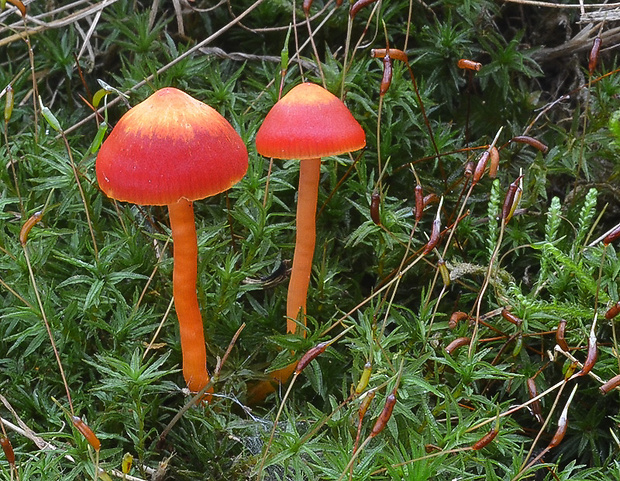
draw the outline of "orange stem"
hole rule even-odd
[[[300,171],[297,206],[296,242],[287,300],[287,333],[296,333],[297,327],[295,320],[299,319],[301,310],[301,320],[306,327],[306,300],[310,279],[316,239],[316,211],[321,162],[320,158],[300,160]],[[284,384],[288,380],[295,370],[297,361],[285,367],[268,374],[270,379],[259,382],[248,391],[248,404],[256,404],[262,402],[268,394],[274,392],[278,385]],[[306,336],[305,329],[302,335]]]
[[[287,332],[294,333],[297,327],[295,320],[299,318],[301,310],[301,320],[305,327],[306,299],[311,275],[312,263],[315,248],[316,234],[316,211],[320,173],[321,158],[300,160],[300,171],[297,208],[296,242],[287,299]],[[304,330],[303,335],[307,335]]]
[[[202,389],[209,381],[209,377],[206,367],[206,351],[202,317],[199,308],[196,291],[197,267],[197,238],[194,219],[193,206],[191,202],[183,199],[174,204],[168,205],[174,250],[173,290],[175,307],[179,323],[183,363],[183,372],[184,378],[190,391],[196,392]]]

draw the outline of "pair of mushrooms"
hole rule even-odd
[[[130,110],[122,117],[101,147],[96,162],[97,181],[109,198],[144,205],[166,205],[169,212],[174,254],[173,294],[180,330],[184,378],[190,391],[201,391],[209,382],[203,324],[196,293],[197,265],[197,241],[192,202],[230,189],[245,175],[248,164],[247,150],[241,138],[227,121],[212,108],[175,88],[163,88]],[[297,208],[297,226],[296,243],[287,302],[287,332],[295,332],[298,319],[305,325],[306,299],[315,244],[315,218],[321,158],[363,148],[365,144],[365,133],[341,101],[323,88],[308,82],[295,87],[272,108],[256,135],[256,148],[261,155],[283,159],[300,159],[300,178]],[[256,386],[250,397],[260,400],[273,389],[273,382],[265,381]],[[285,382],[295,368],[291,366],[269,374],[274,382]],[[206,397],[207,401],[214,388],[208,387]]]

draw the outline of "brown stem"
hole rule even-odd
[[[202,318],[199,308],[196,291],[197,267],[197,240],[192,202],[185,200],[181,200],[177,203],[168,205],[174,250],[173,288],[175,307],[179,323],[183,363],[183,374],[188,387],[193,392],[200,391],[209,381],[209,377],[206,367],[206,352]]]

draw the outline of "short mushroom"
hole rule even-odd
[[[210,380],[206,365],[206,352],[202,318],[199,308],[196,291],[197,267],[197,240],[192,202],[228,190],[244,176],[248,165],[247,150],[241,138],[228,122],[214,109],[175,88],[165,88],[157,91],[146,100],[129,110],[119,121],[102,145],[96,160],[96,172],[99,185],[107,196],[114,199],[144,205],[166,205],[169,212],[174,253],[173,291],[175,307],[179,323],[183,363],[183,375],[190,391],[197,392],[204,388]]]
[[[305,327],[306,301],[316,240],[315,223],[321,161],[321,157],[336,155],[361,149],[365,146],[365,132],[341,100],[322,87],[311,83],[303,83],[293,88],[275,104],[267,115],[256,136],[256,149],[262,156],[283,159],[300,159],[300,171],[296,223],[296,241],[287,300],[287,332],[295,332],[299,319]],[[285,381],[294,370],[293,366],[271,373],[272,378],[279,382]]]

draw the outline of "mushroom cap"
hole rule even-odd
[[[262,156],[284,159],[307,159],[341,154],[363,148],[366,143],[364,131],[341,100],[319,85],[308,83],[304,83],[294,87],[276,103],[267,115],[256,135],[256,149]]]
[[[240,180],[247,171],[248,161],[247,150],[241,138],[229,123],[214,109],[175,88],[165,88],[158,91],[123,115],[101,147],[96,162],[96,171],[98,183],[106,195],[117,200],[146,205],[168,205],[183,199],[193,201],[225,191]]]

